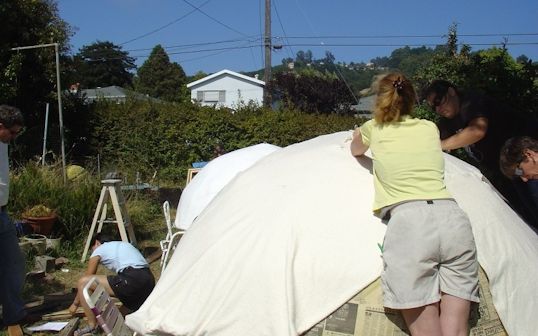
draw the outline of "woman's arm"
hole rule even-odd
[[[353,156],[361,156],[369,149],[368,145],[364,144],[362,138],[361,131],[360,133],[360,128],[356,128],[353,133],[353,138],[350,147],[351,152]]]

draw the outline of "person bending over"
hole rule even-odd
[[[375,105],[374,118],[355,130],[350,148],[353,156],[361,156],[370,148],[372,154],[375,197],[373,209],[381,218],[390,217],[383,245],[383,270],[381,275],[384,301],[386,307],[400,310],[412,335],[417,336],[426,335],[431,336],[440,335],[467,336],[471,302],[478,302],[478,266],[475,243],[469,219],[448,192],[444,183],[444,159],[437,127],[432,122],[411,117],[417,98],[413,86],[402,73],[390,73],[381,77],[373,86],[377,94]]]
[[[95,276],[97,280],[106,290],[111,296],[116,296],[129,311],[134,311],[138,309],[150,294],[155,285],[155,280],[147,262],[140,252],[130,243],[121,241],[113,241],[108,237],[100,232],[92,238],[92,253],[90,257],[85,275],[78,280],[77,287],[77,294],[69,310],[73,315],[81,305],[88,320],[88,327],[77,330],[76,335],[81,335],[92,332],[97,326],[96,318],[83,297],[83,287]],[[118,274],[108,276],[96,274],[99,263]]]

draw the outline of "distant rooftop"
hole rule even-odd
[[[158,100],[156,99],[140,93],[117,86],[108,86],[106,87],[99,87],[92,89],[85,89],[81,90],[82,95],[85,96],[86,101],[91,103],[92,102],[99,99],[103,99],[113,101],[117,103],[122,103],[126,101],[127,96],[131,96],[140,99],[145,99]]]

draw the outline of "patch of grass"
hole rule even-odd
[[[136,236],[138,240],[154,240],[159,241],[165,237],[167,231],[161,206],[153,195],[136,192],[131,194],[127,195],[127,208]]]
[[[94,175],[90,173],[64,184],[61,168],[57,165],[43,167],[31,163],[13,172],[11,177],[9,210],[12,218],[16,221],[20,219],[23,211],[35,205],[40,204],[52,209],[58,214],[59,220],[53,229],[53,235],[57,237],[63,237],[58,249],[46,251],[46,255],[53,257],[66,257],[70,262],[64,266],[69,272],[58,270],[52,273],[54,279],[47,282],[40,279],[27,279],[23,293],[24,300],[29,300],[37,296],[70,288],[76,285],[76,281],[84,272],[87,266],[86,262],[80,262],[83,250],[100,194],[101,186],[100,180]],[[161,205],[156,194],[133,191],[123,191],[126,201],[127,211],[130,217],[140,248],[159,248],[159,241],[166,236],[166,227]],[[31,249],[26,255],[26,272],[34,270],[36,251]],[[102,230],[119,238],[119,234],[116,224],[105,224]],[[159,260],[150,265],[157,278],[160,273]],[[112,206],[108,206],[108,218],[114,218]]]
[[[37,166],[31,162],[16,171],[11,176],[9,209],[13,219],[21,218],[23,211],[40,203],[54,210],[59,218],[53,229],[56,236],[62,236],[67,238],[71,241],[79,240],[88,231],[99,194],[100,186],[99,180],[90,174],[81,179],[64,183],[61,168],[57,166]]]

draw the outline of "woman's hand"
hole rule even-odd
[[[368,147],[368,146],[363,143],[362,137],[361,133],[360,128],[356,128],[353,132],[353,138],[350,147],[351,152],[353,156],[358,157],[356,156],[361,156],[367,151]]]
[[[353,132],[352,138],[354,139],[354,138],[362,136],[361,135],[360,128],[356,127]]]

